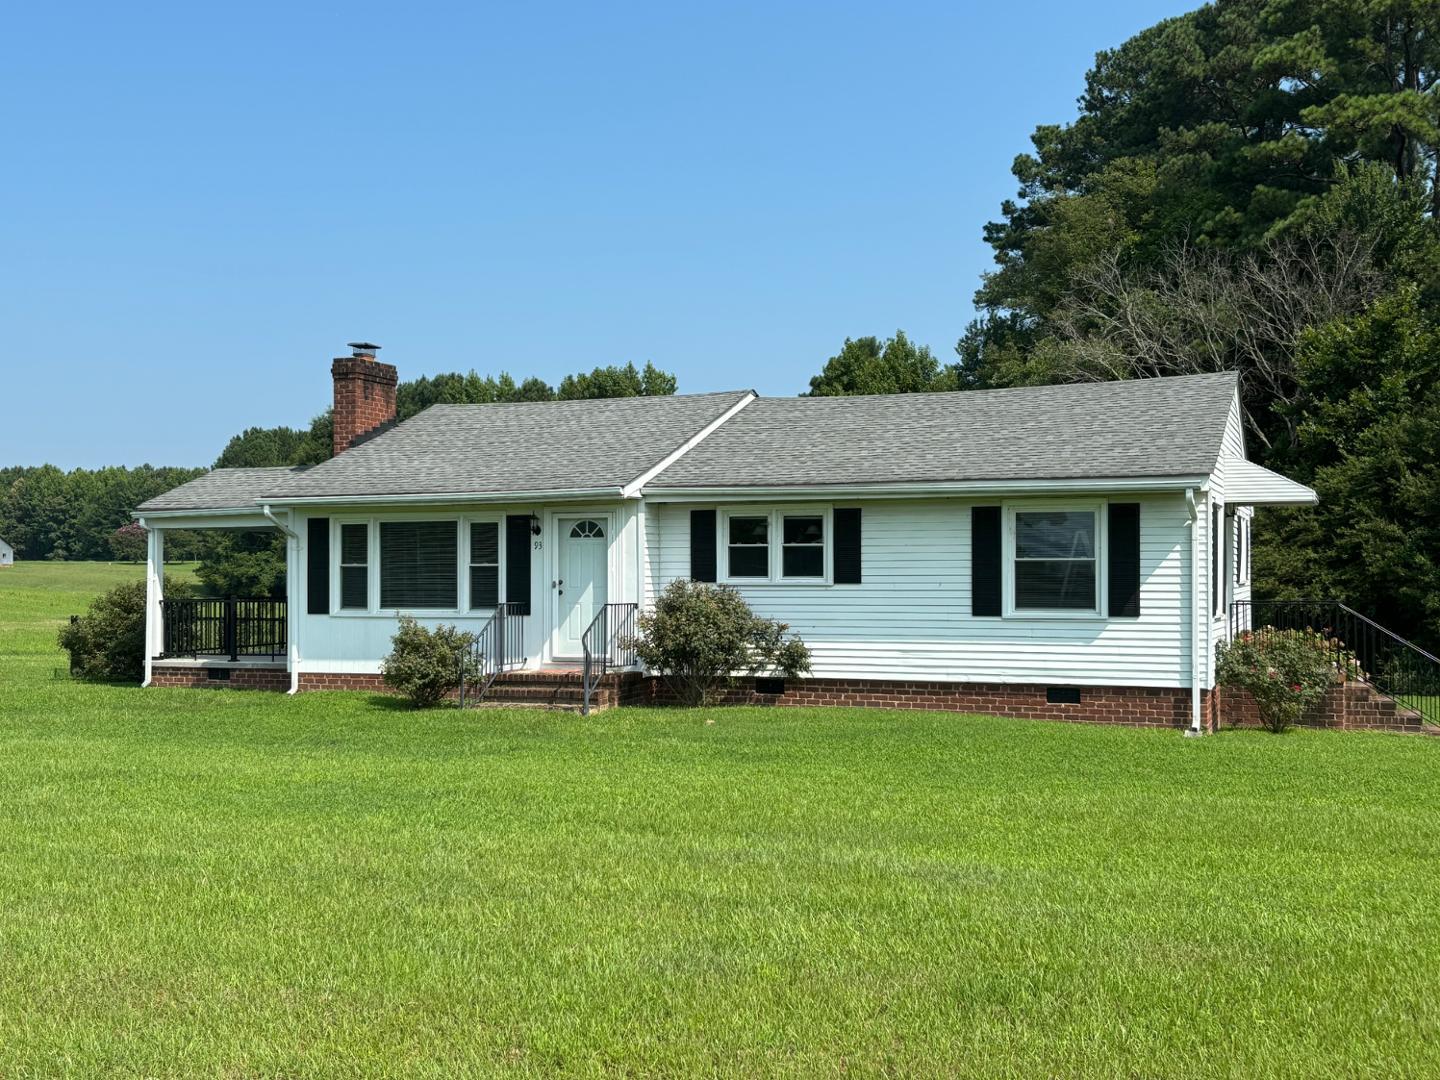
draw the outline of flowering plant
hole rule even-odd
[[[1361,676],[1357,658],[1336,639],[1314,630],[1285,630],[1268,627],[1242,633],[1232,640],[1220,644],[1218,652],[1218,677],[1221,685],[1248,691],[1256,703],[1263,726],[1277,734],[1288,729],[1320,701],[1328,688],[1342,678]]]

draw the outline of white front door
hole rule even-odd
[[[597,613],[607,603],[608,521],[604,516],[558,517],[559,545],[557,555],[557,578],[555,588],[555,631],[552,651],[555,658],[577,658],[583,655],[582,637]]]

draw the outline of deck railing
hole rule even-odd
[[[161,659],[183,657],[222,657],[234,661],[244,657],[282,658],[288,653],[286,601],[266,598],[166,598],[161,601],[162,643]]]

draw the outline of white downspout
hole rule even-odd
[[[299,535],[287,524],[282,522],[276,517],[268,503],[262,506],[262,513],[286,538],[287,648],[290,685],[287,695],[295,695],[299,689],[299,679],[298,662],[299,658],[298,619],[292,595],[298,564],[298,553]],[[293,514],[293,510],[286,513]]]
[[[1187,738],[1203,735],[1201,720],[1201,695],[1200,642],[1199,625],[1202,614],[1199,572],[1199,509],[1197,503],[1195,489],[1189,487],[1186,491],[1186,500],[1189,517],[1190,537],[1191,619],[1190,633],[1191,645],[1191,723],[1186,732]]]

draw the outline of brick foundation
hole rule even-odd
[[[1320,703],[1301,718],[1300,726],[1319,728],[1419,732],[1424,727],[1419,713],[1401,707],[1394,701],[1376,692],[1368,683],[1356,681],[1332,686]],[[1248,691],[1224,688],[1218,692],[1220,719],[1227,726],[1260,727],[1259,709]]]
[[[220,665],[169,665],[157,663],[152,666],[150,686],[274,691],[287,692],[290,685],[289,673],[284,669]],[[212,673],[228,671],[228,678],[215,678]]]
[[[753,680],[741,680],[722,695],[722,703],[773,706],[845,706],[976,713],[996,716],[1147,727],[1184,728],[1190,724],[1190,689],[1186,688],[1110,687],[1080,687],[1080,704],[1047,703],[1047,684],[1001,684],[807,678],[787,680],[784,694],[756,693]],[[674,702],[662,678],[647,678],[644,698],[633,703],[664,704]],[[1210,693],[1202,691],[1202,724],[1213,730]]]
[[[995,716],[1178,729],[1190,726],[1190,692],[1188,688],[1116,687],[1081,687],[1079,704],[1048,703],[1046,684],[1002,684],[807,678],[786,680],[784,693],[758,693],[753,679],[740,679],[720,696],[722,704],[769,706],[838,706],[977,713]],[[1419,715],[1378,694],[1365,682],[1336,685],[1301,723],[1308,727],[1416,732],[1423,729]],[[583,697],[578,671],[518,671],[500,676],[485,695],[485,703],[578,708]],[[272,668],[233,667],[228,681],[211,680],[206,667],[155,664],[151,685],[288,691],[289,673]],[[596,711],[619,705],[666,705],[675,703],[663,679],[632,672],[606,674],[591,700]],[[1254,699],[1241,690],[1202,691],[1201,722],[1210,731],[1219,726],[1260,726]],[[379,674],[339,673],[301,673],[298,686],[302,692],[335,690],[393,694]]]

